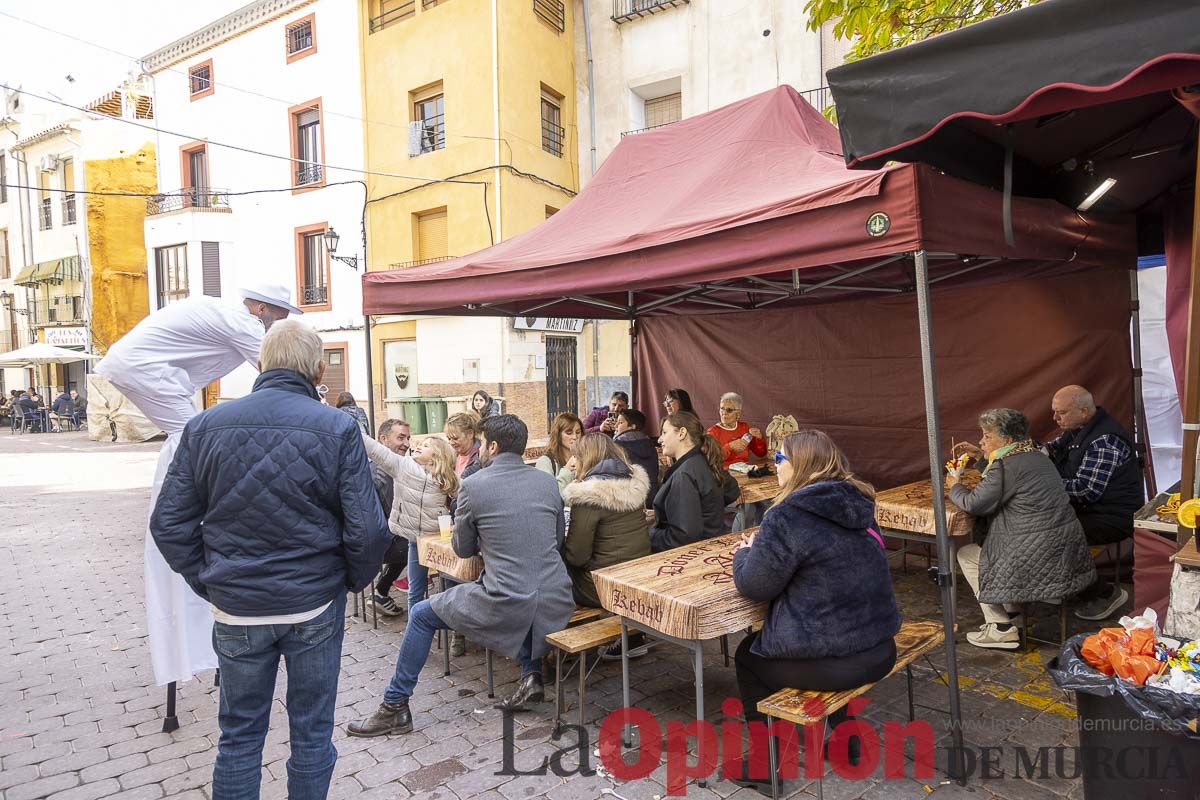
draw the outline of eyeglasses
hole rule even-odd
[[[721,413],[734,413],[742,411],[740,408],[728,407],[723,406],[719,409]]]
[[[774,462],[777,466],[783,462],[788,461],[787,456],[781,451],[775,452]]]
[[[674,402],[672,399],[668,398],[663,401],[662,404],[664,407],[668,407]]]

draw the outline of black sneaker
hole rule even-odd
[[[1075,612],[1075,616],[1080,619],[1090,621],[1097,621],[1109,618],[1125,604],[1129,596],[1125,589],[1115,586],[1107,597],[1096,598],[1081,605]]]
[[[378,611],[385,616],[396,616],[401,615],[403,611],[390,596],[375,594],[373,596],[373,602]]]
[[[629,648],[628,658],[638,658],[647,654],[651,650],[651,645],[642,633],[635,633],[628,635]],[[621,660],[622,654],[620,639],[598,649],[598,655],[603,660]]]

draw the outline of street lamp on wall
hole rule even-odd
[[[336,250],[341,237],[331,225],[323,235],[328,254],[333,259],[342,262],[357,271],[358,267],[358,260],[357,256],[342,256],[336,255]]]

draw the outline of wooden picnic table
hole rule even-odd
[[[1178,529],[1178,521],[1175,514],[1159,514],[1157,509],[1166,504],[1169,498],[1169,492],[1160,492],[1134,514],[1134,527],[1166,534],[1175,537]]]
[[[912,534],[923,535],[925,539],[933,540],[936,534],[933,506],[932,480],[922,480],[878,492],[876,496],[876,519],[883,527]],[[951,538],[968,536],[974,527],[974,518],[950,502],[948,487],[945,491],[946,531]],[[968,471],[962,481],[964,486],[972,488],[980,481],[980,474],[975,471]]]
[[[478,579],[483,570],[483,560],[479,555],[466,559],[461,558],[454,552],[451,542],[442,540],[439,533],[417,537],[419,564],[435,569],[440,573],[464,582],[472,582]]]
[[[731,472],[741,488],[741,494],[736,502],[740,505],[747,505],[772,500],[779,491],[778,479],[775,473],[771,473],[765,476],[754,478],[738,472]]]
[[[696,719],[704,720],[703,640],[721,638],[722,650],[728,666],[728,646],[724,637],[765,619],[768,603],[751,601],[736,590],[732,575],[733,554],[739,544],[741,533],[724,535],[591,572],[602,605],[621,619],[623,706],[630,707],[628,627],[691,650],[695,677]]]

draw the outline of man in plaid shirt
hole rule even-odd
[[[1059,390],[1052,400],[1052,416],[1064,433],[1046,445],[1047,452],[1055,464],[1090,545],[1107,545],[1132,536],[1134,514],[1144,501],[1141,473],[1128,432],[1102,408],[1096,406],[1091,393],[1081,386],[1072,385]],[[1109,617],[1128,600],[1128,591],[1098,578],[1096,582],[1079,594],[1081,605],[1075,612],[1077,617],[1087,620],[1100,620]]]

